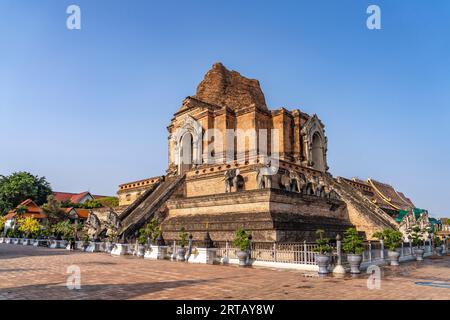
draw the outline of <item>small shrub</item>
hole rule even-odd
[[[319,245],[312,250],[320,254],[324,254],[328,253],[332,251],[332,247],[329,244],[330,239],[325,237],[324,238],[325,231],[321,229],[317,229],[316,233],[319,237],[320,238],[316,239],[316,244]]]
[[[38,234],[41,229],[41,227],[38,221],[33,217],[28,217],[24,218],[18,219],[18,229],[29,237],[34,234]]]
[[[362,237],[360,236],[355,228],[350,228],[345,231],[344,235],[343,244],[343,251],[349,254],[362,254],[364,251],[364,242]]]
[[[242,251],[244,251],[248,250],[250,244],[249,235],[246,230],[242,227],[241,227],[236,230],[235,237],[233,241],[233,245],[237,247]]]
[[[185,228],[186,227],[182,226],[179,234],[180,240],[180,244],[181,248],[182,248],[186,247],[187,243],[187,239],[188,235],[185,230]]]
[[[145,238],[144,244],[146,241],[146,239],[150,239],[154,244],[155,242],[161,233],[161,227],[158,222],[157,218],[153,218],[150,222],[147,223],[144,227],[139,230],[139,237],[141,237]]]
[[[389,229],[384,229],[383,231],[374,233],[373,235],[374,237],[384,241],[384,245],[388,250],[393,251],[400,247],[403,240],[403,234],[400,232],[395,230]]]
[[[415,225],[408,230],[408,237],[412,242],[413,246],[417,247],[421,247],[423,243],[423,233],[424,233],[420,228],[419,226]]]

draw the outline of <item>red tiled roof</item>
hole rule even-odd
[[[89,214],[89,209],[75,208],[71,207],[69,208],[64,208],[65,213],[68,214],[73,210],[74,210],[78,217],[82,219],[87,219],[87,218]]]
[[[47,215],[43,213],[26,213],[21,215],[22,218],[33,217],[37,219],[43,219],[47,218]]]
[[[33,217],[37,219],[43,219],[47,218],[47,215],[42,213],[38,214],[34,214],[26,213],[19,216],[22,218]],[[13,212],[11,213],[10,213],[5,216],[6,218],[6,220],[15,218],[17,215],[17,213]]]
[[[75,210],[77,214],[79,217],[79,218],[83,219],[87,219],[90,211],[87,209],[76,208]]]
[[[4,217],[5,220],[8,220],[12,218],[16,215],[16,213],[12,211],[8,212]]]
[[[53,193],[55,200],[59,201],[60,202],[65,201],[69,201],[73,195],[76,195],[73,193],[55,192],[53,192]]]
[[[88,195],[90,195],[90,193],[86,191],[87,192],[85,192],[78,194],[77,194],[72,197],[71,198],[71,202],[74,203],[79,203],[82,199]]]
[[[27,199],[25,200],[17,206],[27,206],[31,204],[33,205],[34,204],[36,206],[32,199]]]
[[[53,194],[56,200],[60,202],[67,201],[69,201],[73,203],[79,203],[86,195],[90,194],[87,190],[86,192],[78,193],[57,192],[55,192]]]
[[[42,219],[47,218],[47,214],[43,213],[40,207],[36,205],[36,203],[30,199],[28,199],[20,203],[16,208],[16,209],[9,211],[9,213],[4,217],[7,219],[11,219],[18,215],[17,214],[16,210],[20,207],[22,206],[26,206],[28,210],[24,213],[20,215],[20,216],[24,218],[29,217],[33,217],[37,219]]]
[[[11,212],[15,212],[18,208],[22,206],[26,206],[27,208],[26,214],[41,214],[42,212],[41,208],[38,206],[37,206],[35,202],[30,199],[27,199],[18,205],[15,209],[10,211]]]

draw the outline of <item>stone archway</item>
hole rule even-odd
[[[194,166],[202,163],[202,141],[203,131],[201,125],[195,119],[190,116],[186,116],[181,127],[178,128],[172,137],[174,144],[173,154],[175,158],[174,161],[178,170],[178,174],[182,174],[189,170]]]
[[[315,169],[322,172],[328,172],[327,157],[327,139],[325,135],[325,131],[323,125],[315,114],[309,118],[302,128],[301,132],[303,144],[303,164],[308,167]]]

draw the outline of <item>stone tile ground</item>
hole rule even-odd
[[[197,265],[166,261],[152,261],[129,257],[113,257],[104,253],[69,252],[64,250],[5,244],[0,244],[0,299],[235,299],[372,299],[445,299],[450,300],[450,257],[427,259],[423,263],[413,262],[402,264],[399,268],[386,267],[382,268],[381,289],[368,290],[367,285],[368,274],[352,277],[348,275],[341,279],[333,276],[321,278],[315,274],[298,271],[265,269],[261,268],[239,268],[235,266],[223,266]],[[67,269],[69,265],[78,265],[81,270],[81,290],[70,290],[66,287]]]

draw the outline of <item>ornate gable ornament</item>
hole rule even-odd
[[[181,162],[180,156],[181,154],[182,140],[185,134],[192,134],[193,150],[192,149],[193,156],[193,165],[198,165],[202,163],[202,150],[203,130],[201,124],[192,117],[190,115],[186,115],[183,120],[181,126],[170,136],[174,143],[175,164],[180,166]]]
[[[325,172],[328,171],[329,168],[327,164],[327,144],[328,140],[325,134],[324,126],[316,114],[313,114],[306,122],[301,130],[301,134],[303,147],[303,165],[312,168]],[[323,167],[321,168],[317,168],[317,163],[314,163],[313,147],[318,147],[313,145],[314,139],[315,136],[320,138],[320,148],[322,161]]]

